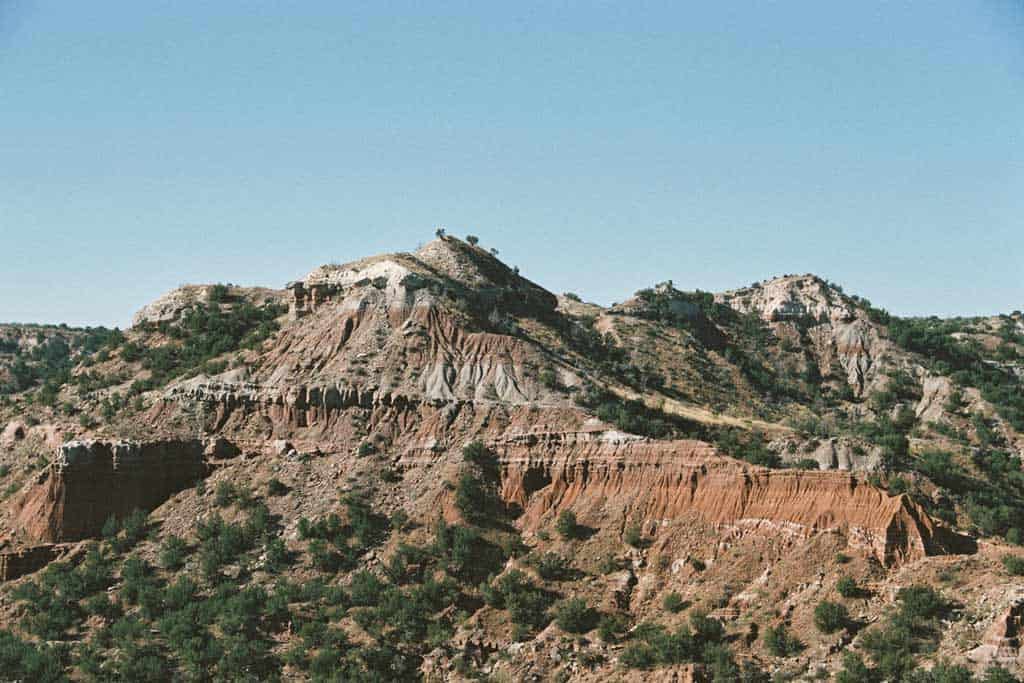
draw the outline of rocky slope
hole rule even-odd
[[[7,488],[0,510],[0,622],[30,649],[40,640],[82,643],[62,670],[81,677],[86,658],[108,677],[145,678],[133,663],[151,660],[185,675],[460,680],[483,674],[508,680],[633,680],[638,667],[681,680],[757,680],[760,671],[795,677],[827,676],[844,668],[843,648],[865,654],[869,666],[885,666],[870,637],[903,602],[898,590],[922,580],[938,591],[950,629],[920,631],[938,656],[980,671],[990,663],[1019,668],[1011,556],[1024,525],[1017,402],[1024,331],[1020,316],[940,323],[897,320],[815,276],[787,276],[721,294],[681,292],[666,282],[609,309],[545,291],[477,245],[444,236],[416,251],[321,267],[279,290],[208,285],[183,287],[144,308],[125,334],[67,332],[69,346],[46,355],[8,343],[8,361],[36,369],[0,403],[0,461]],[[79,588],[48,621],[31,618],[25,597],[37,580],[56,587],[66,572],[91,571],[108,561],[113,608],[99,608]],[[251,615],[243,631],[215,617],[248,591],[282,596],[276,612]],[[821,601],[842,604],[850,616],[840,629],[821,628],[815,611]],[[205,612],[185,618],[172,593],[187,578]],[[783,648],[763,635],[781,626],[803,645]],[[174,618],[194,624],[199,639],[178,641]],[[224,636],[224,649],[197,651],[205,632]],[[909,656],[924,667],[939,660],[923,647]],[[324,592],[295,592],[281,581],[324,587]],[[138,639],[128,620],[161,635]],[[955,566],[960,589],[943,579]],[[840,578],[859,586],[839,593]],[[105,538],[99,556],[88,542]],[[170,545],[185,559],[166,559]]]

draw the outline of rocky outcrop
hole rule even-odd
[[[367,259],[344,266],[322,266],[297,283],[291,283],[293,322],[284,327],[252,373],[233,370],[216,377],[200,376],[171,386],[164,397],[170,401],[203,402],[218,412],[218,423],[240,407],[269,414],[274,423],[285,417],[296,428],[316,423],[346,407],[369,407],[375,404],[477,402],[565,404],[568,398],[539,382],[539,369],[558,365],[535,342],[500,331],[503,312],[524,307],[553,315],[558,299],[520,277],[486,253],[453,240],[443,240],[416,253]],[[478,289],[468,290],[469,283],[482,283]]]
[[[916,417],[926,423],[933,422],[940,422],[946,413],[945,407],[951,396],[954,388],[951,380],[947,377],[935,376],[929,376],[924,378],[922,385],[922,397],[915,409]]]
[[[61,431],[58,426],[50,424],[39,424],[31,426],[20,420],[14,420],[7,424],[0,436],[0,448],[12,449],[18,444],[24,441],[34,441],[44,447],[53,449],[58,447],[61,442]]]
[[[996,617],[992,624],[986,632],[981,645],[973,650],[968,655],[971,660],[986,666],[995,665],[999,666],[1024,665],[1024,654],[1021,649],[1021,638],[1024,631],[1024,595],[1017,594],[1004,611]]]
[[[972,550],[968,541],[937,525],[907,496],[892,496],[849,473],[799,470],[773,470],[753,466],[717,454],[712,446],[698,441],[660,442],[587,433],[549,440],[529,436],[517,443],[495,445],[503,469],[502,497],[523,509],[520,524],[533,531],[564,509],[573,509],[583,519],[592,514],[634,522],[685,520],[690,514],[719,525],[762,532],[807,535],[820,532],[844,533],[852,545],[863,548],[888,566],[931,555]]]
[[[55,542],[76,540],[97,536],[110,515],[124,517],[136,509],[151,511],[175,492],[193,484],[206,473],[202,443],[198,441],[162,441],[145,443],[121,441],[73,441],[62,446],[53,462],[19,496],[16,526],[35,541]]]
[[[10,581],[43,568],[62,554],[69,547],[61,544],[43,544],[20,550],[8,552],[0,552],[0,581]]]
[[[814,446],[812,450],[800,450],[801,440],[794,438],[781,439],[771,445],[785,463],[790,464],[809,459],[816,461],[820,470],[874,471],[882,466],[882,448],[843,437],[833,437],[822,439],[816,439],[809,444]]]
[[[767,323],[809,318],[819,322],[850,322],[856,317],[856,310],[846,297],[820,278],[809,275],[787,275],[740,289],[727,291],[716,295],[715,300],[743,313],[758,313]]]
[[[793,330],[785,328],[801,321],[806,328],[813,352],[823,377],[834,376],[833,365],[839,365],[847,383],[858,397],[865,395],[879,376],[880,363],[891,345],[879,333],[879,329],[851,299],[825,281],[813,275],[780,277],[744,288],[716,294],[714,299],[742,313],[754,313],[770,324],[780,336]]]
[[[202,285],[185,285],[165,293],[136,312],[132,319],[132,327],[145,323],[156,323],[173,321],[179,318],[185,310],[199,303],[211,303],[211,295],[216,285],[204,284]],[[281,291],[267,288],[227,286],[223,303],[227,304],[244,301],[259,305],[269,301],[283,303],[286,295]]]
[[[559,303],[556,296],[519,275],[517,270],[510,269],[486,251],[453,238],[447,237],[434,240],[414,253],[397,253],[368,258],[342,265],[321,265],[302,279],[285,286],[292,293],[290,308],[293,319],[301,318],[328,302],[352,301],[352,295],[377,290],[392,311],[407,311],[414,306],[428,303],[431,297],[454,297],[477,309],[476,313],[486,316],[494,311],[507,312],[554,311]]]

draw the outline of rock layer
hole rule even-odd
[[[981,645],[970,652],[969,657],[974,661],[987,665],[1011,665],[1024,659],[1021,647],[1021,635],[1024,630],[1024,596],[1018,595],[994,621],[986,633]]]
[[[694,514],[714,524],[804,535],[820,532],[844,533],[853,546],[865,548],[881,562],[890,566],[930,555],[971,550],[969,541],[935,524],[917,505],[904,495],[891,496],[850,473],[764,469],[718,455],[712,446],[698,441],[654,442],[636,438],[618,439],[587,434],[567,443],[530,440],[496,447],[503,468],[502,497],[523,508],[522,526],[532,531],[564,509],[574,509],[582,518],[599,510],[607,516],[642,522],[682,519]]]
[[[124,517],[136,509],[151,511],[174,493],[192,484],[206,473],[202,442],[170,440],[144,443],[121,441],[74,441],[61,446],[57,457],[21,495],[15,524],[35,541],[54,542],[77,540],[99,535],[106,520],[112,515]]]
[[[56,544],[45,544],[16,551],[0,553],[0,581],[10,581],[43,568],[66,550],[67,546]]]

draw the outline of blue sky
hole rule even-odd
[[[517,2],[513,3],[257,2],[57,2],[0,0],[0,320],[125,325],[135,309],[179,283],[219,281],[280,286],[324,262],[417,248],[440,224],[456,235],[475,234],[541,285],[603,303],[621,300],[637,289],[671,277],[679,287],[718,290],[785,273],[817,272],[899,314],[986,314],[1024,308],[1024,9],[1020,2],[778,3]]]

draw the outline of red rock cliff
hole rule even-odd
[[[49,542],[77,540],[98,535],[109,515],[125,516],[135,509],[152,510],[175,492],[192,484],[206,473],[201,442],[176,440],[142,443],[119,441],[74,441],[61,446],[55,461],[41,473],[36,482],[22,492],[15,522],[32,540]]]
[[[694,513],[710,522],[726,526],[757,528],[806,535],[823,531],[846,534],[852,545],[866,548],[886,565],[897,564],[924,556],[966,550],[966,544],[958,536],[938,526],[907,496],[892,496],[850,473],[767,469],[718,455],[712,446],[698,441],[657,442],[614,435],[582,434],[574,438],[546,441],[531,437],[515,443],[495,446],[503,466],[502,497],[524,508],[521,524],[531,530],[563,509],[574,509],[579,515],[599,514],[641,522],[670,520]]]

